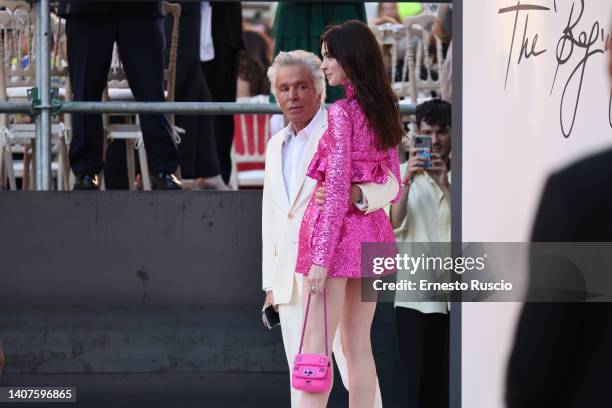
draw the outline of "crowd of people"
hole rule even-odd
[[[331,389],[319,392],[304,390],[299,373],[301,353],[333,355],[344,386],[349,392],[349,406],[380,407],[383,403],[370,343],[371,329],[376,303],[362,301],[362,291],[369,285],[369,278],[361,276],[360,259],[361,242],[450,242],[450,211],[451,103],[435,98],[417,106],[414,134],[431,137],[431,166],[425,167],[425,160],[411,137],[405,163],[399,165],[400,146],[405,140],[397,106],[398,100],[391,90],[381,50],[372,32],[360,18],[346,21],[331,23],[318,39],[306,34],[301,40],[288,35],[286,41],[302,45],[305,49],[277,53],[268,72],[272,93],[288,123],[269,140],[267,149],[262,211],[262,288],[265,292],[262,314],[265,324],[269,324],[266,309],[272,307],[277,311],[292,384],[291,397],[292,407],[324,407]],[[398,344],[408,376],[406,407],[447,407],[449,399],[449,309],[447,301],[407,302],[399,297],[395,303]],[[290,7],[285,13],[299,13],[299,19],[307,18],[306,5],[301,9]],[[342,9],[347,14],[366,15],[351,5]],[[324,101],[330,101],[330,94],[339,95],[329,107],[325,108]]]
[[[399,20],[423,12],[426,7],[416,3],[380,3],[374,8],[359,2],[338,4],[279,2],[271,6],[271,18],[257,13],[244,18],[241,3],[180,0],[169,0],[181,6],[174,90],[174,100],[180,102],[256,102],[275,101],[266,73],[274,56],[283,51],[302,49],[319,55],[318,38],[327,25],[355,19],[374,25]],[[135,101],[164,101],[167,84],[163,69],[167,67],[173,24],[172,18],[164,18],[160,1],[139,1],[61,0],[54,14],[65,20],[66,37],[58,51],[68,70],[74,101],[100,101],[106,84],[106,74],[115,55],[112,48],[116,44],[124,73]],[[138,119],[146,149],[152,189],[209,189],[226,190],[235,167],[231,155],[235,127],[233,115],[175,115],[174,120],[167,115],[155,114],[141,114]],[[70,168],[76,179],[73,189],[100,189],[103,176],[106,189],[128,189],[125,141],[119,138],[104,143],[104,130],[100,114],[73,114],[69,151]],[[267,139],[286,125],[286,118],[275,114]],[[331,103],[344,96],[341,87],[327,87],[326,102]],[[131,120],[114,115],[110,122]],[[142,188],[140,175],[136,186]]]
[[[269,141],[267,152],[262,211],[263,275],[264,309],[272,304],[278,310],[285,349],[290,368],[298,349],[303,319],[303,302],[311,287],[310,269],[307,280],[298,273],[293,273],[304,240],[310,241],[309,232],[304,232],[304,223],[320,223],[317,215],[305,219],[306,210],[318,205],[324,213],[326,201],[334,200],[328,192],[330,181],[314,179],[320,175],[312,166],[319,142],[333,121],[321,103],[325,96],[325,82],[318,57],[306,51],[294,51],[277,55],[269,72],[273,90],[289,124]],[[410,159],[401,166],[401,174],[388,173],[383,184],[366,179],[354,180],[346,194],[352,205],[341,211],[356,218],[372,218],[373,212],[381,217],[375,224],[389,224],[383,209],[394,201],[390,208],[391,222],[399,242],[450,242],[450,159],[451,103],[440,100],[432,100],[417,107],[418,133],[432,137],[432,167],[425,171],[423,160],[415,147],[409,151]],[[448,405],[449,322],[447,302],[404,302],[398,298],[396,309],[399,348],[408,374],[409,407],[443,407]],[[331,292],[330,297],[345,298],[344,307],[365,325],[360,336],[349,329],[341,330],[329,341],[345,387],[361,387],[354,379],[351,384],[350,377],[371,371],[348,361],[372,358],[368,346],[372,310],[361,312],[360,290],[351,289],[354,305],[347,306],[346,295]],[[345,291],[349,291],[349,282],[361,288],[358,269],[348,279],[339,279]],[[366,237],[368,228],[362,225],[353,229],[360,234],[359,240],[379,241],[380,237]],[[374,397],[372,406],[383,406],[379,387],[363,398]],[[300,406],[300,392],[292,388],[292,407]],[[333,261],[335,265],[351,264],[359,269],[358,263],[344,258]],[[310,327],[321,327],[321,318],[312,314]],[[348,247],[334,249],[354,259],[360,258],[357,254],[347,253]],[[320,299],[312,302],[311,308],[322,308]],[[350,343],[360,339],[366,343],[356,347]],[[329,234],[318,238],[329,243]],[[403,186],[399,195],[400,180]]]
[[[398,147],[406,140],[397,105],[377,39],[367,25],[368,19],[364,3],[278,3],[273,27],[261,22],[243,22],[240,3],[179,1],[182,7],[178,49],[175,91],[175,101],[236,101],[269,96],[282,108],[282,126],[268,142],[266,152],[262,227],[264,308],[271,305],[278,310],[287,359],[291,367],[297,354],[307,294],[325,293],[329,340],[323,337],[321,313],[310,313],[311,330],[304,333],[304,351],[312,353],[332,349],[352,405],[383,406],[370,344],[370,331],[376,304],[361,301],[362,282],[357,262],[361,242],[432,241],[450,241],[450,103],[438,99],[423,103],[417,108],[415,133],[432,137],[432,166],[425,171],[422,157],[413,144],[400,171]],[[164,36],[170,38],[171,23],[163,23],[159,2],[118,4],[61,0],[59,14],[67,19],[68,62],[75,100],[101,100],[114,42],[118,45],[127,78],[136,100],[164,101]],[[184,130],[178,147],[173,143],[171,126],[166,115],[139,115],[154,189],[184,189],[175,174],[179,165],[187,188],[227,189],[232,167],[230,154],[234,131],[233,116],[176,115],[176,126]],[[411,303],[396,301],[398,344],[408,372],[410,407],[445,407],[448,403],[448,310],[446,302]],[[99,115],[74,114],[74,136],[70,148],[70,165],[76,177],[75,189],[97,189],[102,168],[102,125]],[[403,15],[420,13],[420,6],[403,9],[395,3],[379,4],[377,18],[369,24],[399,23]],[[329,393],[300,392],[293,387],[291,394],[292,406],[325,406]],[[450,49],[449,9],[440,8],[436,28]],[[322,296],[312,296],[312,310],[322,308]]]
[[[361,242],[450,241],[450,163],[451,103],[438,98],[418,105],[413,133],[431,137],[432,165],[426,169],[418,149],[410,142],[405,163],[399,164],[407,136],[380,47],[369,25],[384,24],[423,11],[420,5],[379,4],[375,21],[369,18],[363,3],[278,3],[273,28],[265,22],[243,20],[240,2],[176,1],[182,6],[176,70],[175,101],[230,102],[258,97],[277,103],[282,111],[281,124],[267,143],[262,211],[262,287],[265,292],[264,308],[271,306],[278,311],[289,371],[300,350],[313,354],[332,349],[352,406],[383,406],[370,340],[370,331],[377,303],[361,301],[362,279],[358,261]],[[68,68],[75,101],[101,101],[115,42],[134,98],[140,101],[164,101],[164,68],[172,24],[163,18],[160,1],[139,2],[60,0],[57,14],[66,19]],[[154,189],[227,189],[232,169],[230,154],[234,137],[234,118],[230,115],[175,115],[175,126],[183,130],[180,144],[175,144],[173,125],[166,114],[140,114],[140,122]],[[446,302],[410,303],[396,301],[398,344],[408,373],[410,406],[419,407],[443,407],[448,405],[448,381],[449,311]],[[102,172],[108,186],[118,185],[109,179],[117,165],[113,144],[104,152],[102,119],[98,114],[73,114],[73,136],[69,152],[70,166],[76,177],[75,190],[99,190]],[[292,407],[325,406],[330,390],[320,393],[291,390]],[[446,17],[438,19],[437,29],[447,33],[446,44],[450,44],[450,27],[442,27]],[[311,308],[308,331],[302,332],[306,304]],[[320,312],[326,303],[325,320]]]
[[[324,407],[329,399],[333,355],[351,406],[382,407],[383,401],[370,341],[376,303],[363,301],[362,295],[371,278],[361,275],[361,243],[447,243],[451,241],[451,137],[452,5],[439,5],[433,34],[444,44],[444,63],[439,62],[440,96],[418,104],[410,134],[431,139],[429,157],[406,134],[381,50],[369,25],[401,24],[405,18],[424,11],[420,3],[380,3],[370,19],[363,3],[286,2],[277,5],[274,27],[262,21],[243,21],[240,2],[177,1],[182,7],[177,64],[176,101],[272,100],[280,106],[282,124],[267,143],[262,208],[262,269],[263,309],[277,311],[292,387],[290,393],[292,407]],[[601,401],[609,401],[608,382],[611,309],[608,304],[564,303],[525,304],[508,367],[506,401],[509,407],[542,406],[602,406]],[[136,101],[164,101],[165,51],[172,26],[163,20],[160,1],[141,2],[60,0],[58,14],[66,19],[67,58],[75,101],[101,100],[115,43],[119,46],[126,75]],[[154,189],[207,188],[226,190],[232,170],[231,153],[235,124],[231,116],[176,115],[176,126],[184,131],[181,144],[174,145],[172,124],[166,115],[142,114],[140,120]],[[532,241],[608,241],[612,230],[605,204],[610,202],[608,190],[590,188],[609,183],[607,168],[612,153],[607,151],[585,159],[552,175],[547,183],[535,222]],[[449,403],[449,302],[444,300],[421,302],[395,298],[397,342],[407,375],[405,407],[447,407]],[[70,161],[77,190],[98,190],[100,172],[112,164],[112,145],[104,162],[102,121],[98,114],[74,114]],[[5,364],[0,340],[0,375]],[[262,314],[265,323],[271,327],[267,312]],[[180,166],[183,181],[175,176]],[[612,59],[607,60],[612,77]]]

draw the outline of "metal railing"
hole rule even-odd
[[[51,111],[53,115],[65,113],[167,113],[209,115],[232,114],[274,114],[281,113],[279,106],[271,103],[202,102],[122,102],[113,101],[107,102],[55,101],[49,106],[34,104],[30,102],[6,102],[0,101],[0,113],[24,113],[36,116],[39,111],[46,110]],[[403,115],[415,114],[416,105],[412,104],[400,104],[400,112]]]
[[[274,104],[245,103],[189,102],[101,102],[61,101],[51,98],[50,76],[51,70],[50,63],[51,59],[50,50],[50,0],[36,0],[35,9],[37,26],[36,35],[36,84],[39,91],[38,98],[32,102],[0,102],[0,113],[27,113],[35,117],[36,137],[36,191],[47,191],[51,189],[51,119],[53,115],[64,113],[166,113],[208,115],[229,114],[273,114],[281,112],[278,106]],[[414,104],[401,104],[399,109],[402,115],[413,114],[416,108]]]
[[[35,171],[36,177],[36,190],[51,190],[51,121],[50,74],[50,5],[49,0],[40,0],[36,5],[37,23],[36,49],[38,53],[36,60],[36,82],[40,93],[41,109],[39,114],[35,116],[36,136],[36,167]]]

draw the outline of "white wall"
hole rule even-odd
[[[568,62],[559,68],[555,86],[551,89],[557,63],[556,52],[558,42],[569,19],[571,5],[575,3],[574,22],[581,8],[580,0],[556,0],[556,12],[553,0],[525,0],[520,3],[550,7],[550,11],[520,11],[506,89],[504,85],[512,35],[515,13],[498,14],[499,9],[516,5],[518,0],[469,0],[463,2],[463,198],[463,241],[468,242],[527,241],[543,184],[550,172],[582,156],[612,144],[612,130],[609,124],[610,81],[607,77],[604,54],[596,54],[588,59],[574,127],[569,138],[564,137],[560,121],[560,110],[563,89],[571,73],[585,55],[585,50],[576,47]],[[494,408],[503,406],[503,387],[506,359],[513,340],[514,328],[520,305],[515,303],[463,304],[463,406],[471,408]],[[577,38],[580,31],[586,30],[588,36],[596,20],[608,34],[612,5],[609,0],[586,0],[584,13],[573,31]],[[527,13],[529,17],[527,33],[531,50],[531,40],[538,34],[536,51],[546,50],[543,54],[523,60],[517,65]],[[567,100],[563,109],[565,128],[569,128],[572,108],[577,92],[578,76],[570,82]],[[590,49],[603,48],[603,40],[599,39]]]

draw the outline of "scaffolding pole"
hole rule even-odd
[[[0,113],[25,113],[32,114],[32,103],[28,102],[12,102],[0,101]]]
[[[40,104],[38,113],[35,117],[36,131],[36,147],[35,151],[36,163],[35,169],[36,185],[36,190],[41,191],[47,191],[51,190],[51,114],[50,85],[50,42],[49,38],[50,14],[50,9],[49,0],[39,0],[36,4],[36,16],[37,20],[36,33],[36,47],[37,51],[36,60],[36,81],[39,92]]]
[[[274,104],[246,103],[218,102],[107,102],[79,102],[74,101],[62,103],[58,110],[59,113],[167,113],[208,115],[233,114],[276,114],[281,113],[279,106]],[[400,107],[400,114],[414,114],[416,107],[414,104],[402,104]]]
[[[69,102],[62,102],[52,107],[53,114],[72,113],[102,113],[125,114],[148,113],[168,113],[197,115],[270,114],[281,114],[280,108],[274,104],[219,102],[122,102],[87,102],[71,101]],[[0,102],[0,113],[23,113],[34,114],[39,107],[27,102]],[[413,104],[400,104],[400,111],[402,115],[414,114],[417,106]]]

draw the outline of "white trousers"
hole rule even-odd
[[[281,327],[283,341],[289,367],[289,374],[291,374],[294,357],[298,352],[303,321],[301,296],[302,278],[302,274],[295,274],[294,286],[291,301],[286,304],[280,304],[278,308],[279,312]],[[348,391],[348,372],[346,359],[342,351],[340,335],[340,330],[338,329],[334,338],[332,349],[334,358],[339,371],[343,385]],[[290,386],[291,392],[291,408],[300,408],[301,392]],[[374,408],[382,408],[382,402],[379,384],[377,379]]]

